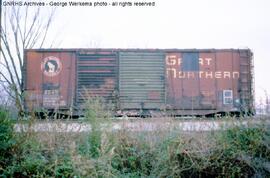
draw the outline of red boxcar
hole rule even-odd
[[[130,115],[135,114],[159,112],[167,112],[174,115],[205,115],[217,113],[238,113],[242,112],[249,113],[254,113],[254,94],[253,53],[248,49],[32,49],[25,51],[23,80],[25,93],[25,104],[28,110],[44,109],[49,110],[72,111],[75,115],[80,113],[86,99],[91,95],[101,96],[105,101],[114,103],[116,114],[126,114]]]

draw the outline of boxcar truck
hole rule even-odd
[[[116,115],[134,115],[162,113],[168,113],[172,115],[210,115],[219,113],[248,114],[254,114],[254,84],[253,61],[253,53],[248,49],[26,49],[24,55],[23,83],[25,95],[25,106],[28,111],[48,111],[53,112],[56,110],[69,115],[79,115],[83,114],[84,106],[85,101],[92,98],[91,96],[97,96],[103,98],[105,103],[113,103],[114,109]]]

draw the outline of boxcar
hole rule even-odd
[[[206,115],[218,113],[254,113],[254,94],[253,53],[248,49],[25,49],[23,78],[25,97],[25,105],[28,110],[36,110],[43,109],[52,111],[56,109],[74,115],[80,115],[84,105],[89,96],[99,96],[103,98],[105,102],[114,103],[115,114],[120,115],[124,114],[131,115],[136,115],[144,113],[151,114],[161,112],[165,112],[174,115]]]

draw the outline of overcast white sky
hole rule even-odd
[[[55,47],[66,48],[83,48],[87,47],[112,48],[215,48],[250,48],[254,53],[255,77],[257,100],[264,95],[264,89],[270,94],[270,27],[270,0],[155,0],[148,0],[157,2],[155,7],[58,7],[57,14],[52,31],[57,34],[57,39],[62,42]],[[109,0],[102,0],[108,2],[113,2]],[[120,2],[125,0],[117,0]]]

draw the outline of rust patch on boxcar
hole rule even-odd
[[[44,52],[46,51],[36,52],[30,51],[26,53],[25,65],[27,69],[25,78],[26,102],[27,106],[30,110],[40,108],[52,109],[63,108],[67,109],[72,106],[72,101],[74,97],[75,79],[75,55],[70,52]]]
[[[98,96],[103,98],[107,102],[109,101],[116,102],[117,74],[117,68],[116,53],[108,51],[90,51],[84,50],[78,52],[77,59],[77,104],[80,105],[84,103],[89,97]]]
[[[240,58],[236,56],[233,51],[219,52],[203,52],[199,53],[195,50],[188,52],[177,52],[167,53],[166,58],[166,67],[167,89],[167,104],[170,108],[179,109],[214,109],[233,108],[233,99],[239,99],[237,88],[238,81],[240,77],[239,64],[237,66],[237,62]],[[233,94],[232,99],[232,103],[229,104],[223,101],[224,99],[223,93],[228,90],[231,90]]]
[[[204,114],[222,111],[254,111],[253,63],[252,52],[248,49],[189,49],[79,49],[48,49],[46,50],[38,49],[36,50],[26,50],[24,62],[25,72],[23,76],[24,84],[24,89],[27,94],[25,100],[26,105],[30,108],[61,109],[67,109],[75,105],[80,108],[87,96],[100,96],[107,101],[111,101],[117,103],[118,109],[128,110],[129,109],[160,109],[166,107],[169,109],[174,109],[173,113],[180,114],[186,113],[197,114]]]

